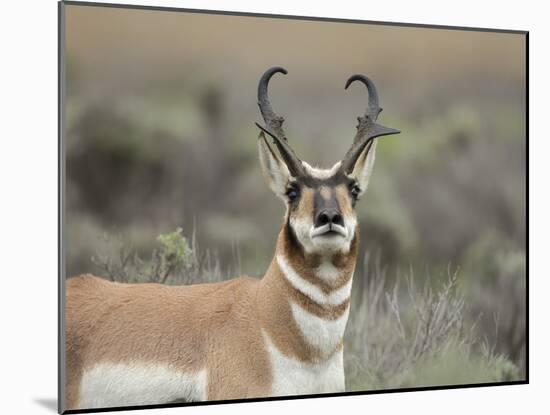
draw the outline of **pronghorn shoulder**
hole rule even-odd
[[[87,305],[93,306],[96,311],[113,306],[118,307],[123,303],[126,307],[157,308],[169,308],[176,307],[180,310],[185,310],[191,307],[195,311],[199,311],[193,306],[197,299],[202,299],[204,313],[212,312],[212,306],[216,309],[229,309],[232,304],[241,299],[245,304],[259,282],[258,278],[244,276],[220,282],[173,286],[156,283],[124,283],[114,282],[89,274],[85,274],[69,278],[66,283],[67,305],[70,309],[73,304],[81,314]]]
[[[79,304],[85,303],[90,299],[97,297],[105,298],[109,292],[111,292],[113,287],[117,285],[121,285],[91,274],[85,274],[81,275],[75,276],[68,278],[65,285],[66,296],[69,307],[72,301]]]
[[[259,281],[260,279],[246,276],[241,276],[241,277],[230,279],[226,281],[216,283],[208,284],[202,284],[199,286],[208,287],[212,294],[224,293],[229,292],[238,292],[242,290],[247,290],[255,286]]]
[[[100,277],[95,276],[91,274],[83,274],[74,276],[67,279],[66,284],[66,290],[74,290],[90,288],[94,288],[103,285],[104,283],[108,283],[108,281]]]
[[[224,281],[219,282],[172,286],[152,282],[142,283],[122,283],[110,281],[102,277],[99,277],[92,274],[80,274],[82,275],[73,276],[67,279],[66,284],[66,289],[69,290],[97,289],[113,287],[123,288],[138,287],[150,289],[156,288],[161,289],[183,288],[196,289],[200,290],[206,293],[226,289],[235,289],[241,287],[247,287],[253,285],[258,282],[258,278],[246,276],[242,276]]]

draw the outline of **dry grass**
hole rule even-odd
[[[478,338],[476,322],[470,322],[466,309],[466,299],[460,288],[458,273],[448,270],[447,274],[436,281],[427,277],[419,287],[412,269],[405,275],[399,276],[390,284],[378,261],[369,261],[368,257],[356,276],[364,286],[353,299],[345,340],[346,350],[345,360],[348,390],[367,390],[419,386],[490,382],[519,379],[519,372],[516,366],[503,356],[496,354],[493,347],[484,339]]]
[[[158,247],[154,249],[146,260],[132,246],[128,247],[122,235],[110,236],[105,234],[104,241],[105,252],[94,255],[91,259],[102,275],[112,281],[127,283],[145,283],[149,282],[176,285],[182,285],[220,281],[225,279],[234,272],[238,272],[240,267],[239,254],[235,254],[235,265],[223,271],[217,254],[207,249],[202,251],[198,244],[195,231],[190,241],[182,235],[182,229],[178,228],[175,232],[160,235],[157,239]],[[235,248],[235,252],[239,251]]]

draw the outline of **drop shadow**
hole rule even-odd
[[[43,407],[53,412],[57,413],[57,399],[53,398],[36,398],[35,397],[34,402]]]

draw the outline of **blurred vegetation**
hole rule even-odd
[[[469,313],[466,294],[461,286],[460,274],[447,271],[446,277],[440,276],[434,280],[415,277],[412,268],[389,284],[385,269],[380,266],[379,259],[372,264],[367,258],[363,266],[356,274],[363,289],[355,290],[345,340],[345,360],[347,388],[353,390],[391,389],[395,388],[509,381],[522,379],[521,370],[506,354],[497,352],[495,343],[479,333],[477,319],[472,320]],[[421,286],[417,286],[419,279],[424,281]]]
[[[520,379],[525,378],[526,188],[524,48],[520,36],[459,31],[208,16],[70,7],[67,14],[66,163],[66,276],[89,272],[126,282],[152,281],[177,284],[219,280],[244,274],[261,276],[271,259],[284,208],[262,181],[257,154],[255,121],[259,119],[255,91],[259,76],[269,66],[284,65],[290,75],[274,78],[270,90],[274,107],[286,118],[286,130],[297,154],[313,164],[329,166],[345,153],[354,135],[355,118],[366,106],[366,92],[359,87],[343,92],[345,78],[360,71],[375,79],[384,110],[379,119],[384,124],[402,130],[402,135],[379,139],[376,164],[368,192],[357,207],[361,235],[360,262],[355,276],[353,305],[346,340],[348,388],[359,389]],[[440,333],[422,348],[417,341],[425,331]],[[438,310],[436,322],[426,322],[428,310]],[[212,17],[218,24],[203,24]]]
[[[99,252],[91,258],[92,263],[100,270],[100,274],[112,281],[127,283],[157,283],[173,285],[180,285],[221,281],[239,273],[239,266],[238,255],[236,258],[235,267],[222,270],[218,256],[208,250],[202,251],[199,247],[194,234],[190,242],[182,233],[182,229],[178,228],[173,232],[159,235],[156,240],[157,244],[147,259],[143,259],[137,250],[128,245],[128,241],[120,234],[114,236],[105,234],[103,239],[104,243],[100,249],[104,252]]]

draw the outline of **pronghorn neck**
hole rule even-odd
[[[352,279],[356,261],[358,240],[358,229],[355,230],[355,236],[351,244],[349,252],[345,253],[328,253],[324,255],[307,253],[299,243],[287,221],[281,230],[278,238],[275,257],[280,268],[282,258],[304,279],[313,284],[320,287],[324,292],[329,292],[340,287],[348,281]]]
[[[358,239],[356,235],[348,254],[314,255],[307,254],[298,246],[287,223],[280,232],[274,257],[263,279],[258,295],[258,305],[260,312],[262,326],[272,346],[285,355],[306,362],[318,362],[329,358],[342,349],[343,334],[348,317],[353,273],[355,268]]]

